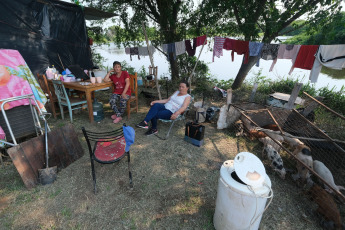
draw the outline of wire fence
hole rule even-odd
[[[345,215],[345,198],[344,194],[345,176],[345,120],[343,116],[336,113],[306,94],[299,98],[301,102],[292,109],[285,109],[286,102],[276,99],[276,105],[281,107],[268,106],[263,103],[273,99],[259,97],[254,100],[261,103],[248,102],[250,96],[240,92],[233,95],[233,102],[228,106],[226,114],[226,122],[231,133],[235,136],[245,138],[247,142],[261,142],[257,155],[261,158],[267,167],[271,167],[282,180],[291,180],[314,204],[323,228],[332,229],[342,229],[342,219]]]

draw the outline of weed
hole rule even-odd
[[[57,126],[59,128],[63,127],[65,124],[61,122],[62,123],[58,123]]]
[[[53,192],[53,193],[49,195],[49,198],[53,199],[54,198],[60,194],[62,190],[61,189],[57,189],[57,190]]]
[[[23,204],[28,203],[33,201],[33,195],[30,193],[20,193],[16,198],[16,202],[19,204]]]
[[[128,215],[127,211],[124,211],[121,215],[121,219],[123,220],[127,219]]]
[[[71,210],[65,206],[61,212],[62,216],[67,217],[65,218],[70,218],[72,214]]]

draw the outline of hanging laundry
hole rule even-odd
[[[125,48],[125,54],[130,54],[130,48]]]
[[[281,44],[279,48],[277,58],[273,61],[269,71],[271,72],[277,61],[277,59],[293,59],[291,58],[296,57],[299,50],[300,46],[296,45],[293,45]]]
[[[147,56],[148,54],[148,52],[147,47],[138,47],[138,54],[141,56]]]
[[[185,44],[186,50],[189,56],[194,56],[196,51],[196,38],[194,38],[193,41],[193,46],[191,45],[191,41],[189,40],[185,40]]]
[[[196,47],[206,44],[207,44],[207,36],[205,35],[201,36],[200,36],[196,38]]]
[[[139,56],[149,56],[149,52],[147,47],[138,47]],[[155,51],[155,47],[151,46],[149,46],[150,52],[152,55]]]
[[[185,53],[186,51],[185,41],[181,41],[179,42],[175,42],[176,56],[177,54],[177,56]]]
[[[173,53],[173,57],[174,61],[176,58],[176,54],[175,43],[169,43],[168,46],[168,52],[167,50],[168,56],[168,61],[170,57],[170,53]]]
[[[216,36],[214,39],[214,44],[213,53],[212,62],[214,62],[214,56],[218,56],[216,57],[220,58],[220,56],[223,56],[223,47],[225,39],[225,38],[220,37]]]
[[[312,83],[313,83],[317,82],[319,74],[323,65],[329,68],[334,69],[340,70],[344,68],[345,68],[345,45],[320,45],[320,46],[316,54],[316,56],[309,78],[311,82]]]
[[[260,58],[261,56],[261,51],[264,44],[265,43],[257,42],[249,42],[249,56],[259,56],[259,58],[257,60],[256,66],[259,67]]]
[[[168,52],[168,44],[162,44],[162,51],[166,53]]]
[[[296,50],[292,57],[291,63],[292,61],[292,66],[289,72],[289,76],[293,70],[293,67],[295,63],[297,56],[301,47],[301,45],[294,45],[294,48],[296,48]]]
[[[291,74],[294,69],[295,68],[299,68],[309,70],[311,70],[313,66],[315,59],[315,55],[319,46],[317,45],[302,45],[300,48],[296,58],[295,62],[291,68],[289,74]]]
[[[234,52],[235,52],[239,55],[243,54],[244,56],[244,58],[243,63],[246,64],[248,63],[249,53],[249,42],[247,41],[235,40],[233,50],[231,54],[232,58],[232,61],[234,61]]]
[[[132,62],[132,55],[138,55],[138,59],[140,60],[139,51],[138,52],[138,47],[131,47],[130,50],[130,59]]]
[[[223,49],[228,50],[233,50],[234,45],[235,41],[234,39],[225,38],[224,45],[223,44]]]
[[[261,54],[261,58],[265,60],[273,60],[277,58],[279,47],[281,45],[277,44],[267,44],[265,43],[262,48]]]

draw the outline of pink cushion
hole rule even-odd
[[[126,146],[125,138],[123,137],[119,139],[111,142],[98,142],[97,145],[95,152],[95,156],[98,160],[106,162],[107,161],[113,161],[119,158],[124,155],[125,151],[125,144]]]

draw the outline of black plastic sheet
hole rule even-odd
[[[91,51],[89,46],[85,21],[84,14],[80,6],[54,0],[0,0],[0,48],[5,49],[14,49],[19,51],[27,63],[34,75],[37,73],[45,73],[46,68],[53,65],[58,69],[60,73],[68,66],[77,64],[83,69],[91,69],[93,65],[91,58]],[[58,60],[60,55],[62,63]]]

